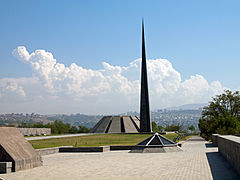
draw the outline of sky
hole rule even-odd
[[[60,113],[110,114],[131,111],[139,111],[140,72],[141,50],[141,21],[143,16],[145,24],[145,37],[148,65],[148,71],[150,106],[152,110],[162,108],[194,103],[207,103],[216,95],[222,93],[224,89],[239,90],[240,44],[240,0],[199,0],[193,1],[189,0],[153,1],[128,0],[116,1],[108,0],[70,1],[26,1],[0,0],[0,113],[7,113],[16,112],[49,114]]]

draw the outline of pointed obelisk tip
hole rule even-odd
[[[140,131],[143,132],[150,132],[152,131],[150,115],[149,102],[148,86],[147,73],[146,54],[145,50],[144,31],[144,23],[142,18],[142,58],[141,77],[141,84],[140,103]]]

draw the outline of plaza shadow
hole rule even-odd
[[[239,180],[240,178],[239,174],[234,170],[234,169],[225,159],[219,152],[207,152],[206,154],[209,165],[211,170],[212,176],[214,180]]]
[[[212,144],[214,143],[207,143],[205,144],[206,148],[212,148],[217,147]]]

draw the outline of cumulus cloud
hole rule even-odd
[[[61,102],[61,108],[68,112],[72,112],[73,107],[78,106],[77,112],[94,113],[114,113],[138,110],[140,85],[140,65],[141,59],[137,59],[131,62],[126,66],[115,66],[106,62],[102,62],[103,68],[98,70],[86,69],[74,63],[67,67],[64,64],[58,63],[51,53],[44,50],[36,50],[30,54],[24,46],[19,46],[13,51],[13,55],[23,62],[30,65],[32,72],[32,77],[7,80],[0,79],[0,99],[8,93],[13,93],[29,103],[36,102],[34,103],[46,101],[53,106]],[[224,88],[218,80],[210,83],[201,75],[194,75],[182,82],[180,73],[174,69],[170,61],[163,59],[150,59],[147,61],[151,108],[154,109],[170,106],[180,105],[190,103],[197,103],[209,101],[211,97],[222,92]],[[57,108],[52,111],[57,113]]]
[[[0,81],[0,101],[3,102],[9,102],[11,103],[23,100],[26,98],[26,95],[23,89],[23,87],[14,82],[8,82]]]

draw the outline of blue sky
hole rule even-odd
[[[32,77],[32,70],[29,65],[20,61],[12,55],[12,51],[19,46],[25,46],[30,54],[39,48],[52,53],[57,62],[69,66],[74,63],[83,68],[97,70],[101,69],[103,61],[116,66],[128,66],[129,63],[141,56],[141,18],[144,17],[145,23],[146,46],[147,50],[147,57],[151,59],[157,59],[161,58],[166,59],[170,62],[175,70],[181,74],[182,81],[189,79],[193,75],[200,74],[210,83],[214,81],[219,81],[223,86],[233,90],[240,89],[239,80],[240,53],[239,49],[240,45],[240,1],[234,0],[198,0],[194,1],[186,0],[176,0],[166,1],[160,0],[152,1],[115,1],[111,0],[93,1],[43,1],[24,1],[0,0],[0,22],[1,26],[0,31],[0,78],[11,78]]]

